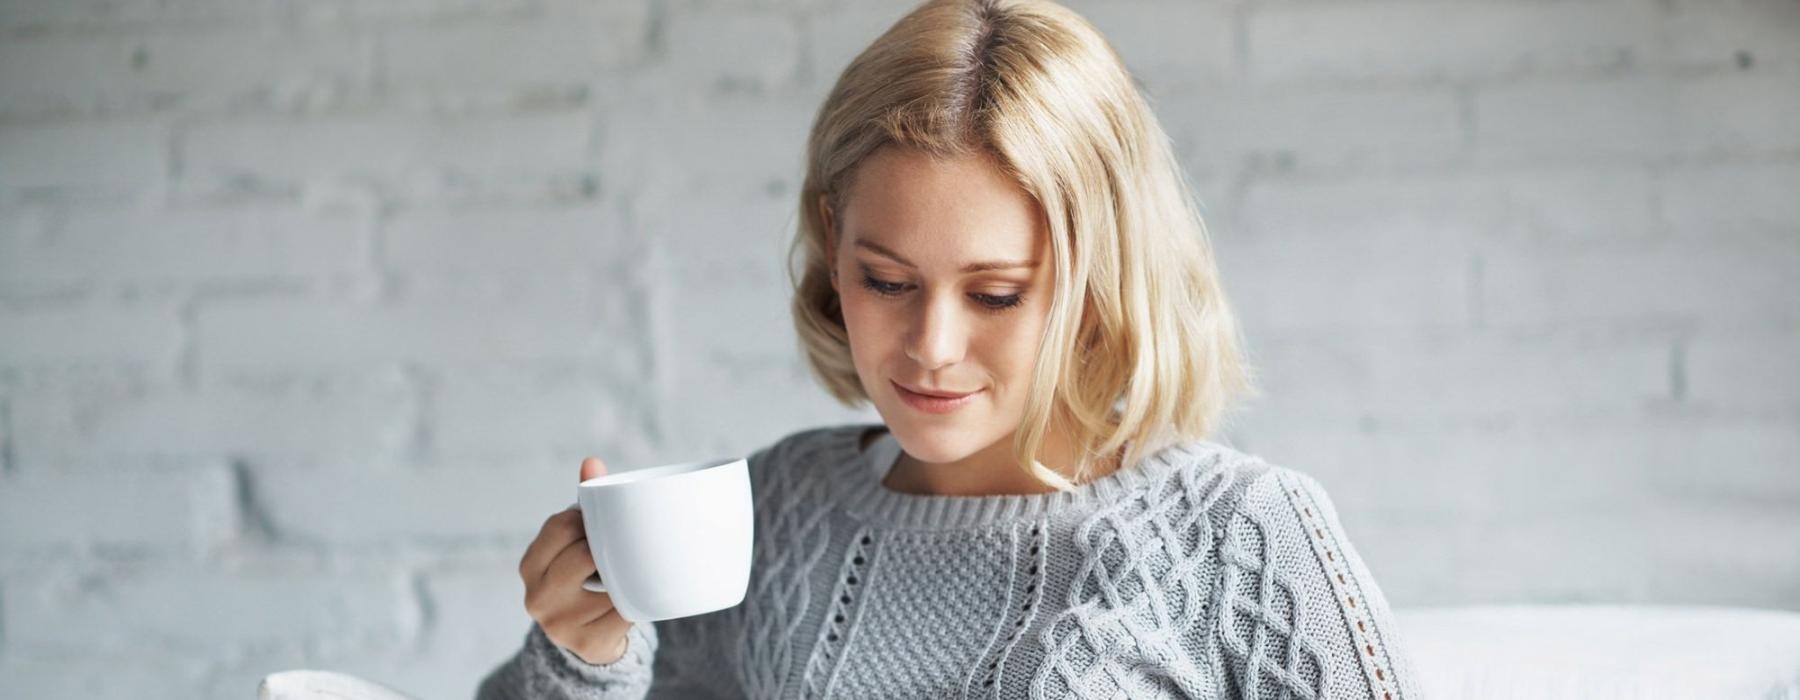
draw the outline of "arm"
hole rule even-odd
[[[1243,697],[1357,698],[1408,700],[1419,696],[1402,641],[1382,592],[1342,529],[1333,504],[1321,486],[1309,476],[1283,467],[1271,467],[1252,481],[1228,520],[1220,546],[1221,568],[1213,630],[1228,670],[1228,679]]]
[[[609,664],[593,665],[552,642],[534,621],[520,651],[485,677],[478,688],[477,700],[620,700],[645,698],[652,679],[652,664],[660,642],[652,623],[633,623],[627,634],[627,644],[624,656]]]

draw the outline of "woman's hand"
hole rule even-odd
[[[525,608],[552,642],[594,665],[610,664],[621,658],[625,652],[630,624],[615,609],[608,594],[587,591],[582,586],[583,581],[597,570],[587,541],[579,507],[573,506],[549,516],[518,565],[526,589]],[[597,457],[587,457],[580,466],[580,481],[606,474],[605,464]]]

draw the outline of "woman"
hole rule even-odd
[[[1385,599],[1341,529],[1331,502],[1316,480],[1206,439],[1232,400],[1255,392],[1200,221],[1165,136],[1113,51],[1086,21],[1059,5],[1021,0],[943,0],[926,3],[898,22],[848,66],[816,116],[800,203],[794,317],[811,366],[831,394],[850,406],[872,403],[884,422],[808,428],[751,455],[757,539],[750,589],[741,606],[656,624],[627,622],[580,582],[595,570],[573,509],[551,517],[521,563],[533,624],[522,651],[483,681],[480,697],[1184,697],[1409,698],[1417,694]],[[604,468],[590,457],[583,479]]]

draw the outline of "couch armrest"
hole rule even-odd
[[[1564,605],[1509,605],[1396,609],[1396,619],[1410,645],[1418,675],[1430,697],[1479,698],[1622,698],[1626,697],[1800,699],[1800,611],[1732,607],[1568,604]]]
[[[416,700],[410,696],[383,685],[347,674],[329,671],[300,669],[277,672],[264,677],[259,684],[257,695],[258,700]]]

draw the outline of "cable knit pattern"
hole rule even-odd
[[[750,588],[740,606],[690,618],[633,625],[626,656],[613,664],[590,665],[548,641],[534,625],[521,651],[485,678],[477,698],[946,698],[1362,698],[1399,700],[1417,697],[1403,645],[1381,590],[1344,533],[1325,490],[1312,478],[1207,440],[1175,444],[1071,492],[971,497],[910,494],[890,490],[880,482],[899,448],[878,424],[848,424],[799,431],[750,456],[757,528]]]
[[[1044,672],[1033,679],[1032,697],[1105,697],[1122,684],[1128,697],[1205,697],[1219,694],[1183,643],[1201,629],[1216,562],[1211,555],[1217,536],[1207,516],[1233,483],[1231,470],[1219,468],[1222,452],[1178,447],[1170,456],[1188,466],[1162,472],[1136,495],[1102,507],[1076,528],[1072,554],[1080,564],[1055,624],[1044,631],[1043,646],[1051,651]]]
[[[750,623],[739,627],[736,651],[742,652],[740,666],[746,673],[741,692],[752,697],[776,697],[791,681],[789,672],[798,673],[806,647],[795,648],[809,640],[803,633],[817,588],[830,589],[819,574],[829,574],[830,568],[818,566],[828,553],[832,531],[828,508],[821,508],[826,480],[788,472],[830,459],[827,444],[790,440],[777,444],[782,458],[761,464],[764,480],[756,494],[756,550],[753,575],[743,608]],[[816,615],[810,628],[817,629]]]
[[[1416,696],[1411,673],[1403,667],[1406,659],[1396,652],[1389,607],[1358,556],[1345,539],[1335,511],[1322,486],[1305,474],[1276,468],[1252,483],[1234,513],[1219,555],[1225,568],[1220,590],[1219,628],[1241,696],[1251,698],[1312,698],[1373,697],[1382,700]]]

